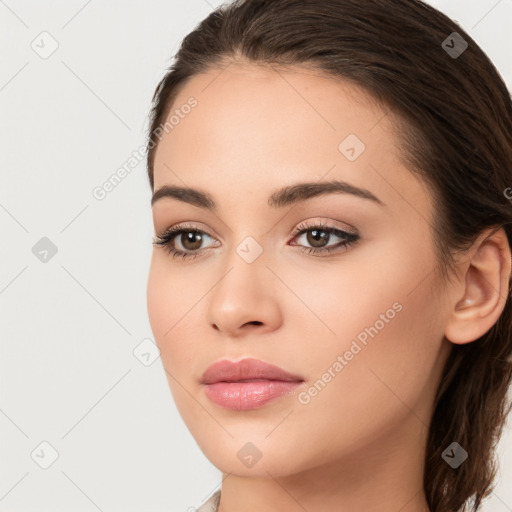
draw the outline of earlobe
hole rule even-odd
[[[504,309],[509,293],[511,269],[511,253],[506,234],[503,228],[497,229],[484,232],[476,241],[468,252],[467,256],[460,264],[466,271],[459,283],[454,286],[451,295],[456,298],[450,305],[451,310],[448,317],[444,336],[453,343],[462,344],[474,341],[487,333],[496,322]]]

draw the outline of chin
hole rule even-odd
[[[297,473],[307,468],[307,453],[297,448],[297,443],[287,435],[288,444],[284,442],[284,438],[275,433],[268,436],[268,432],[262,433],[247,434],[236,436],[232,429],[228,429],[233,437],[231,437],[219,426],[219,434],[212,437],[211,430],[198,437],[194,436],[202,452],[214,466],[224,473],[237,475],[268,478],[269,474],[275,477],[279,477]]]

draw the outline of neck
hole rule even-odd
[[[363,510],[367,512],[430,512],[423,488],[423,464],[427,430],[425,426],[418,423],[418,419],[413,416],[407,420],[417,427],[412,429],[410,424],[389,435],[386,443],[380,438],[345,456],[291,475],[279,475],[279,464],[266,461],[264,456],[254,468],[259,472],[254,476],[238,476],[232,473],[223,473],[222,489],[218,512],[279,512],[283,510],[290,512],[354,512]],[[331,454],[323,454],[324,459]]]

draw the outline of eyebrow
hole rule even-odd
[[[366,189],[358,187],[346,182],[337,180],[326,182],[311,182],[299,183],[282,188],[272,193],[267,202],[271,207],[280,208],[304,201],[308,199],[322,195],[338,193],[349,194],[364,199],[372,201],[382,206],[386,206],[383,202],[371,192]],[[164,185],[153,194],[151,201],[151,207],[159,200],[165,197],[169,197],[192,205],[212,211],[216,211],[217,205],[211,195],[207,193],[193,188],[170,185]]]

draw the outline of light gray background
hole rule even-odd
[[[3,48],[0,68],[1,140],[0,218],[2,225],[0,292],[2,316],[0,429],[1,437],[0,511],[5,512],[184,511],[200,504],[220,484],[220,473],[202,454],[175,409],[160,359],[147,367],[132,352],[144,339],[152,337],[146,309],[146,284],[152,245],[150,194],[144,159],[101,201],[91,195],[94,188],[101,185],[143,145],[151,96],[183,37],[220,2],[200,0],[140,1],[75,1],[49,2],[0,0],[0,37]],[[438,1],[432,3],[463,25],[493,60],[512,90],[512,0]],[[483,510],[487,512],[512,511],[512,434],[511,420],[500,445],[501,474],[498,486]],[[58,42],[58,50],[45,60],[30,45],[45,30]],[[45,263],[36,258],[31,248],[43,237],[49,238],[59,251]],[[58,459],[46,470],[38,465],[50,462],[51,450],[39,444],[45,440],[58,451]]]

